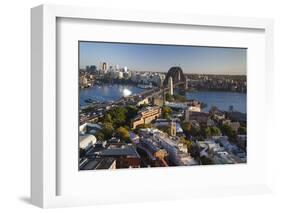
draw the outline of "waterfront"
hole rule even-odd
[[[207,111],[213,106],[217,106],[221,110],[227,111],[232,104],[234,110],[239,112],[246,113],[246,94],[244,93],[233,92],[215,91],[197,91],[195,92],[187,92],[185,96],[189,99],[195,99],[207,104],[207,107],[202,110]],[[133,85],[120,85],[116,84],[112,85],[107,84],[102,86],[95,86],[91,88],[81,89],[80,92],[80,103],[82,106],[86,104],[85,100],[90,99],[97,101],[114,101],[124,96],[140,93],[145,90]]]
[[[97,101],[103,102],[104,101],[113,101],[117,100],[122,97],[130,95],[137,94],[143,91],[144,89],[138,87],[133,85],[128,85],[112,84],[114,85],[109,84],[105,84],[101,86],[96,85],[96,86],[90,88],[80,89],[80,105],[83,106],[86,104],[85,100],[90,99]]]
[[[220,110],[227,111],[229,110],[229,106],[232,105],[234,111],[238,111],[244,113],[246,113],[246,93],[231,92],[219,91],[199,91],[195,92],[190,92],[186,93],[186,97],[189,99],[195,99],[208,105],[202,110],[206,112],[213,106],[217,106]]]

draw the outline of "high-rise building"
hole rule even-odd
[[[173,81],[172,77],[169,77],[168,82],[169,94],[172,95],[173,95]]]
[[[124,72],[127,72],[128,70],[127,66],[124,66]]]
[[[107,64],[108,63],[104,62],[102,64],[102,69],[105,73],[107,70]]]

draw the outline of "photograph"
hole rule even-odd
[[[78,119],[79,123],[77,148],[78,154],[78,170],[111,170],[116,169],[191,166],[243,164],[247,164],[247,48],[164,44],[130,43],[91,41],[78,41],[78,74],[79,106]]]

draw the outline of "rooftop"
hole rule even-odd
[[[91,144],[95,144],[96,142],[96,137],[93,135],[89,134],[85,134],[83,135],[79,135],[79,147],[83,149],[90,145]]]
[[[124,156],[129,157],[140,158],[139,154],[138,153],[134,147],[130,145],[127,145],[120,148],[109,148],[101,150],[98,152],[97,153],[98,156],[107,157],[105,156],[111,157]]]
[[[159,109],[159,106],[148,106],[144,108],[139,111],[140,113],[153,110]]]
[[[102,169],[106,169],[110,168],[113,163],[114,163],[115,159],[115,158],[110,157],[108,158],[101,158],[89,159],[84,165],[80,166],[80,170],[85,170]]]

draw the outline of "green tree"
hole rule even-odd
[[[126,142],[129,142],[130,140],[129,132],[126,128],[122,127],[118,127],[120,128],[117,128],[116,132],[119,137]]]
[[[210,128],[212,137],[213,136],[217,136],[221,135],[221,133],[220,129],[214,126],[213,126],[211,127]]]
[[[173,95],[172,95],[168,93],[165,95],[166,101],[171,102],[175,101],[174,100],[174,99]]]
[[[195,137],[200,135],[201,133],[200,128],[193,125],[192,124],[191,122],[183,122],[181,126],[185,134],[189,136],[193,136]]]
[[[230,140],[235,140],[235,139],[237,135],[234,129],[228,125],[226,124],[225,123],[222,127],[222,130],[224,134],[228,136]]]
[[[188,134],[189,133],[190,133],[192,126],[191,122],[183,122],[181,126],[184,132]]]
[[[212,133],[210,127],[208,127],[204,129],[204,135],[206,138],[210,138],[212,135]]]
[[[95,138],[96,137],[98,141],[103,141],[105,138],[104,133],[103,135],[102,131],[99,131],[95,134]]]
[[[183,95],[176,94],[175,96],[174,94],[174,100],[180,102],[185,102],[186,101],[186,97]]]
[[[112,120],[113,126],[115,127],[124,125],[126,121],[127,115],[126,117],[127,109],[123,107],[117,107],[113,109],[108,112],[108,115],[109,113]]]
[[[106,113],[104,117],[104,122],[107,122],[112,123],[112,121],[113,123],[112,118],[110,113]]]
[[[139,105],[140,110],[141,109],[147,107],[149,105],[146,103]]]
[[[139,109],[137,107],[130,105],[126,107],[127,112],[126,115],[126,123],[129,124],[130,124],[131,120],[137,115]]]
[[[210,127],[208,127],[204,129],[203,134],[206,138],[210,138],[212,136],[217,136],[221,135],[221,133],[220,129],[214,126]]]
[[[200,136],[200,132],[201,132],[199,127],[192,126],[191,131],[190,132],[192,136],[197,137],[195,136]]]
[[[172,109],[170,107],[164,106],[162,109],[162,114],[163,118],[168,119],[171,117]]]
[[[110,139],[112,136],[114,128],[113,127],[112,123],[108,122],[104,122],[106,123],[103,123],[103,127],[101,131],[102,131],[103,134],[105,139]]]
[[[246,127],[242,127],[242,126],[238,128],[238,134],[245,135],[247,134],[247,130]]]
[[[188,151],[190,151],[192,147],[192,142],[191,141],[186,139],[187,138],[181,137],[179,141],[179,143],[180,143],[187,147]]]

